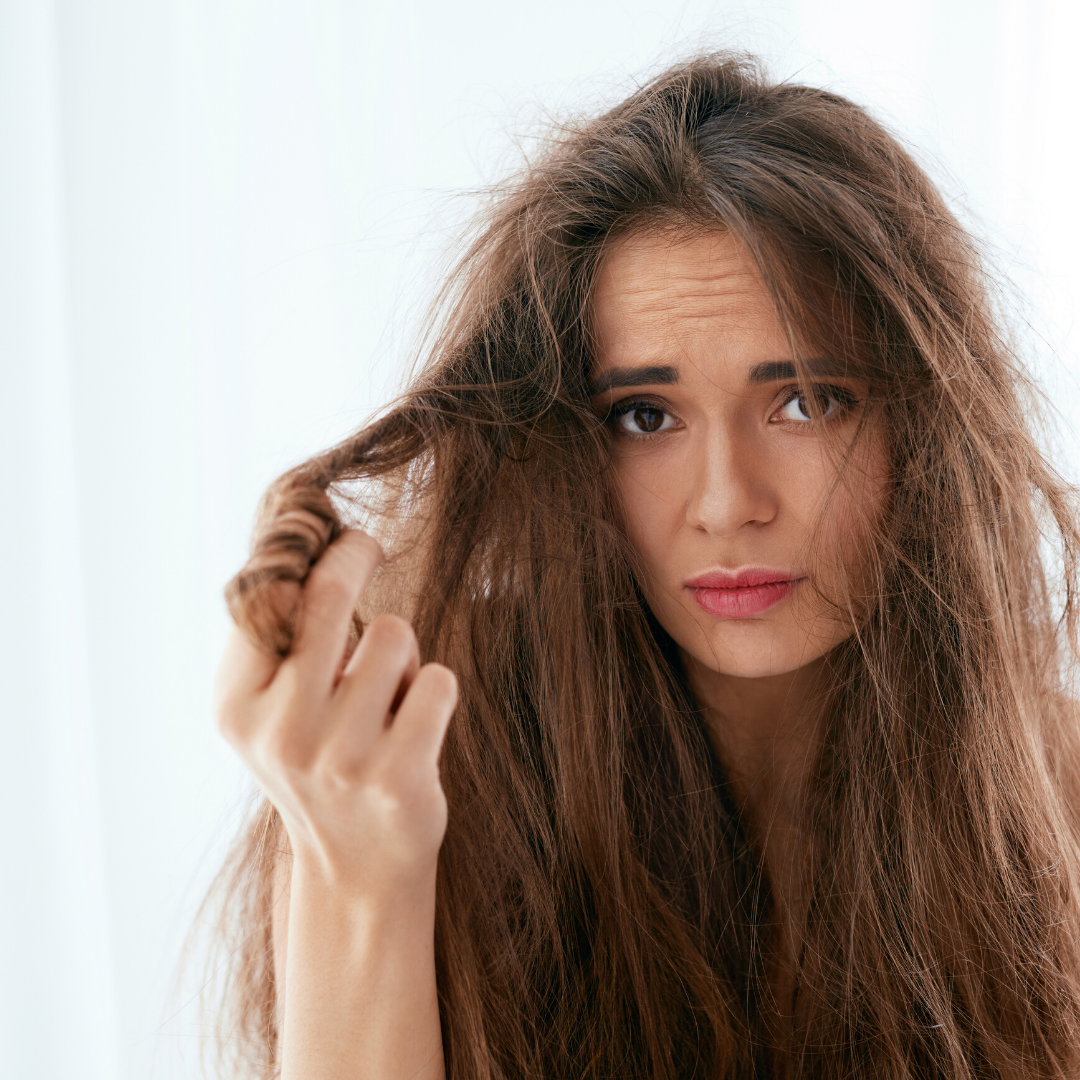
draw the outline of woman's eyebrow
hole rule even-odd
[[[595,379],[590,382],[588,390],[590,397],[611,389],[648,385],[670,385],[678,382],[678,372],[675,367],[667,365],[656,366],[611,368],[603,372]]]
[[[749,369],[748,380],[751,385],[757,385],[796,378],[798,374],[795,363],[791,361],[772,361],[758,364]],[[806,359],[802,365],[810,375],[817,377],[846,377],[849,373],[847,366],[833,359],[827,358]]]

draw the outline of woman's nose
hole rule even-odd
[[[732,428],[718,425],[708,431],[693,450],[695,458],[687,472],[691,486],[687,500],[687,523],[714,536],[731,536],[745,527],[760,527],[772,521],[778,512],[778,491],[782,478],[751,437],[742,437]]]

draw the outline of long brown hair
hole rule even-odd
[[[443,749],[442,775],[451,813],[437,883],[436,965],[449,1078],[751,1077],[771,1075],[774,1035],[759,1018],[770,930],[770,888],[759,851],[705,737],[672,644],[643,603],[609,478],[607,427],[589,406],[589,293],[610,238],[633,228],[729,229],[750,251],[794,335],[844,355],[865,377],[892,456],[889,512],[873,537],[874,588],[853,636],[831,654],[826,734],[808,798],[814,888],[801,934],[793,1028],[782,1047],[790,1074],[807,1077],[1073,1077],[1080,1074],[1080,858],[1070,796],[1074,722],[1064,685],[1072,663],[1077,534],[1071,492],[1047,463],[1031,433],[1032,391],[998,328],[977,251],[912,157],[864,110],[829,91],[768,80],[751,60],[714,54],[671,68],[603,116],[560,130],[524,172],[499,189],[449,283],[428,361],[411,388],[379,421],[282,477],[266,496],[250,562],[227,590],[236,622],[283,655],[291,634],[266,599],[269,582],[302,579],[348,518],[360,517],[390,551],[382,595],[413,620],[423,654],[459,672],[462,700]],[[287,843],[275,811],[264,803],[223,876],[223,929],[238,932],[220,1017],[238,1074],[274,1076],[277,1044],[270,922],[273,872]]]

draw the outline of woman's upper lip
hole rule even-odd
[[[731,570],[722,568],[711,570],[688,580],[684,583],[687,588],[722,589],[746,588],[768,584],[799,580],[801,575],[791,571],[757,566],[746,566]]]

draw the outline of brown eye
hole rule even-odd
[[[641,431],[652,432],[660,429],[664,416],[663,412],[658,409],[648,407],[636,409],[633,414],[634,423]]]
[[[674,427],[674,418],[668,415],[665,410],[654,404],[643,402],[633,404],[619,409],[616,414],[616,423],[620,430],[631,435],[642,435],[656,433]]]
[[[785,403],[776,415],[784,420],[805,423],[813,419],[809,400],[811,395],[815,398],[822,418],[829,418],[841,409],[855,404],[856,400],[851,394],[839,388],[820,386],[807,391],[799,390]]]

